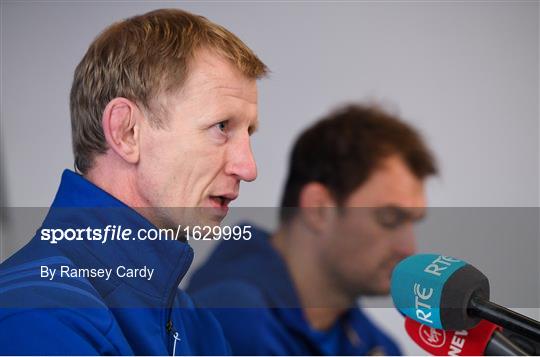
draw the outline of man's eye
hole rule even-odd
[[[227,126],[227,121],[223,121],[216,124],[216,125],[220,131],[224,132],[226,130]]]
[[[397,229],[408,220],[407,214],[400,210],[395,208],[387,207],[389,208],[384,208],[376,211],[376,218],[379,224],[385,228],[390,229]]]

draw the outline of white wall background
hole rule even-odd
[[[431,206],[456,207],[539,207],[539,5],[537,1],[429,2],[208,2],[47,2],[1,1],[1,85],[0,106],[1,174],[4,206],[48,206],[55,192],[61,171],[72,164],[68,96],[74,69],[94,37],[103,29],[116,20],[162,7],[179,7],[203,15],[233,31],[251,47],[272,70],[272,76],[260,83],[260,130],[254,137],[254,150],[259,168],[258,181],[243,186],[236,207],[274,207],[278,204],[290,145],[299,131],[337,105],[346,101],[368,99],[384,103],[422,130],[440,161],[442,177],[430,183],[428,193]],[[424,354],[404,336],[400,317],[391,309],[374,309],[372,314],[399,339],[408,354]],[[30,237],[24,236],[2,245],[11,247],[0,255],[3,259]],[[538,311],[530,310],[531,315],[538,317]]]

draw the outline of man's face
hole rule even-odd
[[[225,59],[210,51],[200,50],[188,70],[188,78],[180,92],[159,98],[158,102],[165,108],[165,129],[154,129],[147,120],[142,126],[140,134],[141,150],[137,181],[138,194],[144,198],[143,202],[151,208],[160,226],[189,225],[218,225],[228,212],[228,204],[238,196],[240,181],[253,181],[258,173],[251,149],[250,136],[257,127],[257,89],[255,80],[247,78]]]
[[[324,253],[327,266],[340,289],[344,289],[349,296],[389,294],[391,273],[396,264],[401,260],[415,252],[415,239],[412,224],[424,216],[426,203],[423,182],[416,177],[399,157],[393,156],[382,161],[380,167],[376,169],[363,185],[351,193],[335,219],[332,238],[328,240],[327,253]]]

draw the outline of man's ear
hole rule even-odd
[[[331,208],[336,206],[336,203],[330,191],[323,185],[317,182],[312,182],[305,185],[301,190],[299,199],[300,215],[304,221],[305,224],[312,230],[318,233],[321,233],[327,230],[336,212]]]
[[[139,150],[140,122],[142,118],[142,113],[135,103],[125,98],[119,97],[110,101],[105,108],[102,119],[103,130],[108,147],[128,163],[135,164],[139,161]]]

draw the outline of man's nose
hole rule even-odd
[[[250,136],[247,134],[238,139],[238,140],[231,149],[228,154],[228,162],[226,172],[231,175],[237,176],[241,180],[249,182],[255,180],[257,176],[257,167],[251,147],[251,143]]]
[[[399,238],[397,239],[397,243],[395,247],[398,254],[404,258],[409,256],[415,254],[416,250],[416,237],[413,223],[409,223],[404,229],[401,233]]]

